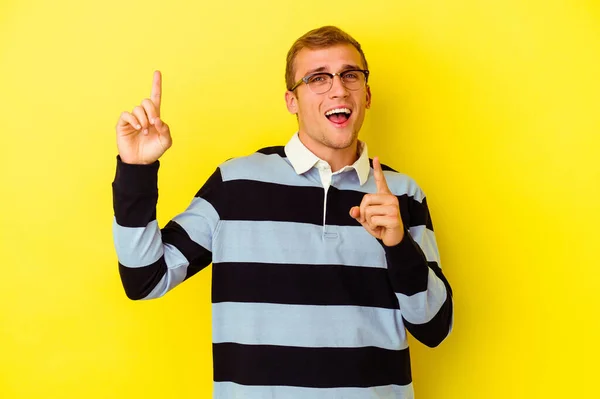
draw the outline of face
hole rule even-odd
[[[363,123],[366,111],[370,106],[371,97],[370,88],[367,86],[355,91],[345,88],[339,76],[335,76],[330,90],[322,94],[314,94],[307,85],[303,83],[293,92],[286,92],[286,102],[289,112],[298,115],[299,137],[309,149],[318,156],[325,151],[354,149],[357,141],[359,131]],[[335,73],[350,69],[364,69],[359,52],[350,44],[345,44],[332,47],[314,50],[304,48],[297,55],[295,61],[295,81],[317,70],[331,73]],[[351,112],[347,120],[337,117],[327,117],[325,113],[336,108],[348,108]]]

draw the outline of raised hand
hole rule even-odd
[[[404,236],[404,226],[400,214],[399,203],[397,198],[389,189],[378,157],[374,157],[373,162],[374,176],[378,193],[372,194],[365,194],[361,202],[360,206],[355,206],[350,209],[350,215],[355,219],[372,235],[376,238],[382,240],[386,246],[394,246],[401,242]]]
[[[131,164],[151,164],[157,160],[171,147],[172,143],[169,127],[160,118],[161,93],[162,89],[162,80],[160,71],[154,71],[153,81],[150,98],[144,99],[139,106],[135,107],[132,112],[123,112],[118,121],[116,127],[118,151],[122,161]]]

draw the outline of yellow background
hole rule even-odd
[[[111,234],[112,213],[111,184],[114,174],[116,150],[114,126],[121,111],[130,110],[149,95],[153,69],[163,71],[163,118],[171,127],[175,144],[162,159],[158,213],[161,226],[183,209],[220,161],[270,145],[284,144],[296,128],[295,118],[287,113],[283,102],[285,54],[296,37],[317,26],[334,23],[359,39],[370,63],[373,103],[360,136],[369,143],[371,155],[414,177],[428,195],[444,269],[455,291],[455,330],[440,347],[431,350],[411,340],[416,399],[525,398],[596,398],[600,393],[597,378],[599,347],[598,253],[600,216],[600,4],[594,0],[536,1],[506,0],[289,2],[283,1],[78,1],[2,0],[0,7],[0,224],[0,398],[207,398],[211,393],[210,268],[158,301],[129,302],[121,288]]]

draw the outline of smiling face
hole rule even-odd
[[[330,90],[322,94],[315,94],[304,82],[293,91],[286,91],[286,102],[289,112],[298,115],[299,131],[299,137],[306,147],[317,156],[330,162],[336,158],[347,158],[350,153],[355,161],[358,134],[362,126],[366,111],[370,107],[371,97],[370,89],[367,85],[355,91],[345,88],[339,76],[335,76]],[[307,75],[317,71],[322,72],[337,73],[352,69],[364,69],[361,60],[361,56],[355,47],[349,44],[344,44],[331,47],[316,49],[303,48],[296,56],[294,63],[296,81]]]

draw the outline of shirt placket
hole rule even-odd
[[[318,169],[322,185],[324,189],[323,210],[322,235],[322,240],[329,239],[335,239],[339,237],[333,226],[328,226],[326,223],[327,217],[328,201],[327,203],[329,188],[331,187],[333,176],[331,169],[328,163],[320,160],[317,164],[317,169]]]

